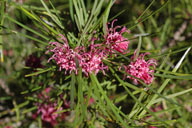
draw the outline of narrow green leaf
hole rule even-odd
[[[0,8],[1,6],[0,15],[0,26],[4,26],[2,25],[4,24],[5,12],[6,11],[4,11],[6,7],[6,5],[4,4],[6,4],[4,0],[1,1],[1,5]],[[3,62],[4,62],[3,49],[3,36],[0,35],[0,61]],[[3,27],[2,28],[0,27],[0,33],[1,33],[3,29],[2,30]]]
[[[162,77],[163,78],[176,79],[190,80],[192,80],[192,75],[176,76],[172,75],[168,75],[162,74],[154,73],[154,76]]]
[[[43,0],[40,0],[46,10],[51,18],[60,28],[64,29],[64,26],[63,28],[62,24],[57,17],[56,15],[55,17],[54,13],[53,15]]]
[[[72,20],[74,23],[74,17],[73,4],[73,0],[69,0],[69,4],[70,14]]]
[[[39,20],[32,14],[28,11],[22,7],[20,9],[25,13],[26,13],[27,16],[31,17],[31,18],[36,20],[37,21]]]
[[[161,72],[174,75],[177,76],[185,76],[189,77],[192,76],[192,74],[190,74],[178,73],[165,70],[159,69],[161,68],[157,68],[154,70],[159,71],[157,73],[158,75],[160,71]],[[166,59],[165,58],[165,60],[166,60]]]
[[[75,9],[76,15],[75,19],[77,20],[75,20],[77,25],[78,25],[79,31],[81,31],[83,26],[82,25],[83,20],[82,22],[83,19],[82,16],[80,13],[81,13],[80,9],[77,4],[78,4],[79,1],[73,0],[73,4]]]
[[[85,5],[84,0],[80,0],[80,3],[83,10],[83,13],[85,20],[86,23],[87,21],[88,16]]]
[[[43,7],[39,7],[31,5],[24,5],[26,4],[22,5],[22,8],[23,8],[33,11],[45,11],[47,10]],[[56,13],[60,14],[61,13],[60,10],[57,10],[49,9],[52,13]],[[18,8],[21,8],[21,6],[20,5],[16,6],[18,5],[14,5]]]
[[[41,74],[52,70],[56,68],[55,66],[47,69],[45,69],[41,70],[37,72],[35,72],[24,76],[27,77],[33,76],[36,75],[34,76]]]
[[[79,69],[77,78],[78,88],[78,104],[79,104],[81,108],[80,109],[80,118],[83,120],[81,120],[82,122],[85,117],[85,110],[86,112],[85,108],[85,104],[83,98],[84,100],[83,93],[83,88],[84,82],[82,78],[82,71],[80,67],[80,71]],[[78,124],[80,125],[81,123],[79,120]]]
[[[165,96],[166,97],[169,99],[182,95],[187,93],[191,91],[192,91],[192,88],[179,92]],[[165,99],[161,98],[159,98],[155,100],[151,103],[154,104],[160,102],[161,102]]]
[[[19,35],[20,35],[35,41],[40,43],[46,46],[50,44],[46,43],[44,43],[48,41],[43,41],[33,37],[34,36],[27,35],[23,33],[17,32],[15,33]]]
[[[42,128],[42,123],[41,116],[38,116],[37,120],[38,118],[38,124],[39,128]]]
[[[161,54],[162,55],[153,55],[149,56],[152,58],[156,58],[165,56],[169,54],[172,55],[186,50],[191,47],[192,47],[192,45],[188,46],[184,48],[181,48],[177,50],[171,52],[169,51],[173,49],[170,49],[172,48],[168,49],[169,52]]]
[[[21,23],[12,18],[7,15],[6,14],[6,18],[7,18],[11,21],[15,23],[29,31],[41,37],[46,40],[49,40],[49,38],[45,36],[34,30],[30,28],[25,25],[24,25]]]
[[[29,104],[29,101],[26,101],[18,105],[16,106],[18,107],[16,107],[11,110],[13,112],[17,110],[15,109],[21,108]]]
[[[128,28],[128,29],[132,30],[131,29],[135,28],[138,24],[143,22],[152,16],[156,14],[160,11],[165,7],[166,7],[170,0],[167,0],[161,7],[147,16],[143,18],[142,19],[142,20],[138,22],[134,25]],[[128,25],[127,24],[127,23],[123,25],[122,26]]]
[[[149,9],[153,4],[155,1],[156,0],[153,0],[148,6],[142,13],[136,20],[136,22],[140,20],[142,17]]]
[[[23,110],[22,114],[25,114],[33,111],[37,109],[37,106],[33,106],[35,107],[32,107],[28,109]]]
[[[75,108],[74,107],[74,99],[76,95],[75,82],[76,84],[75,75],[73,71],[72,74],[70,85],[71,87],[70,91],[70,95],[71,109]]]
[[[59,22],[61,23],[61,16],[60,18],[59,13],[57,9],[56,9],[51,1],[52,0],[49,0],[49,2],[55,13],[57,17]],[[52,12],[51,9],[50,10],[49,8],[50,12]]]
[[[107,34],[107,24],[110,11],[110,10],[112,6],[112,0],[109,1],[111,2],[109,2],[105,11],[103,15],[103,31],[106,36]]]
[[[13,99],[13,104],[15,109],[17,121],[21,120],[20,119],[20,109],[17,105],[16,101],[14,100]]]

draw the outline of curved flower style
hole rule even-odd
[[[136,51],[135,52],[131,59],[132,61],[128,66],[124,66],[126,72],[131,75],[141,79],[145,82],[144,83],[148,84],[152,83],[154,76],[153,77],[154,70],[150,69],[150,67],[151,65],[154,69],[156,65],[157,65],[156,60],[152,59],[150,59],[147,61],[144,60],[144,56],[150,53],[140,54],[140,55],[136,60],[135,62],[133,61],[135,57]],[[136,84],[138,83],[138,80],[130,76],[127,76],[127,78],[133,79]]]
[[[104,36],[105,41],[104,43],[107,47],[107,49],[104,49],[110,53],[111,54],[116,52],[114,51],[117,51],[123,54],[126,54],[127,52],[129,41],[130,40],[128,40],[122,36],[122,33],[127,32],[129,33],[130,31],[126,29],[128,28],[124,27],[119,31],[121,32],[117,32],[116,29],[118,28],[122,28],[119,26],[115,26],[117,27],[113,28],[114,22],[118,20],[116,19],[114,20],[113,20],[111,24],[111,28],[108,28],[107,26],[107,34],[108,35]],[[109,22],[108,24],[110,24]]]

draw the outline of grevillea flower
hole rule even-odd
[[[36,103],[37,108],[37,112],[34,114],[33,115],[34,120],[38,115],[41,115],[41,118],[44,123],[49,123],[53,126],[55,126],[57,123],[57,119],[60,115],[57,113],[56,112],[60,111],[64,108],[60,107],[61,108],[57,109],[57,103],[55,102],[51,102],[50,99],[49,94],[51,90],[51,89],[52,88],[48,87],[39,94],[38,93],[38,98],[42,100],[42,102],[40,103]]]
[[[14,128],[11,126],[6,126],[3,128]]]
[[[121,28],[120,26],[116,26],[114,29],[113,25],[114,27],[114,22],[118,20],[116,19],[114,20],[113,20],[111,24],[111,28],[108,28],[107,26],[107,35],[104,35],[104,40],[105,38],[104,44],[106,45],[107,49],[104,50],[108,51],[111,54],[116,52],[117,51],[123,54],[126,54],[127,52],[129,41],[129,40],[123,37],[122,34],[122,33],[127,32],[129,33],[130,31],[126,29],[128,28],[124,27],[118,32],[116,30],[117,28]],[[108,24],[110,24],[109,22]]]
[[[69,72],[70,74],[73,70],[77,74],[80,66],[82,69],[82,71],[87,77],[89,73],[91,73],[95,72],[96,75],[99,71],[102,71],[104,73],[105,68],[106,69],[108,69],[108,67],[103,64],[102,61],[105,57],[104,51],[99,49],[99,45],[94,44],[94,40],[96,39],[93,39],[91,45],[89,46],[90,48],[90,50],[86,51],[85,47],[81,46],[82,47],[76,47],[74,50],[69,47],[67,39],[62,35],[61,34],[61,38],[63,42],[63,44],[62,44],[58,42],[50,42],[51,45],[55,47],[56,48],[50,49],[51,48],[49,45],[49,50],[46,52],[52,52],[54,53],[50,59],[49,58],[48,62],[53,59],[53,61],[54,59],[59,67],[60,71],[63,69],[65,70],[65,73]]]
[[[78,71],[77,68],[76,63],[76,59],[79,59],[80,57],[80,55],[72,49],[69,48],[68,42],[66,38],[62,35],[60,35],[61,37],[62,42],[63,40],[63,44],[62,44],[58,42],[50,42],[49,44],[53,46],[55,46],[55,48],[51,49],[48,50],[47,53],[49,52],[53,52],[54,53],[51,58],[49,58],[48,62],[53,59],[56,61],[57,65],[59,65],[59,70],[65,69],[65,75],[68,71],[70,73],[73,71],[75,71],[76,75]],[[50,46],[49,47],[50,49]]]
[[[102,50],[95,48],[98,46],[93,44],[93,42],[90,47],[90,49],[87,53],[85,50],[85,48],[81,48],[84,50],[81,53],[81,61],[80,59],[79,64],[82,67],[82,71],[87,77],[89,73],[93,73],[94,72],[96,76],[98,72],[101,71],[105,74],[105,71],[104,70],[109,68],[103,64],[102,59],[106,57],[105,56]]]
[[[41,114],[41,119],[44,121],[49,123],[53,126],[55,126],[57,124],[57,120],[56,120],[58,116],[58,113],[55,112],[59,111],[57,108],[57,104],[55,103],[50,103],[48,104],[42,104],[38,105],[38,109],[37,114]],[[60,110],[61,112],[62,108],[60,108]]]
[[[144,56],[150,53],[140,54],[140,55],[136,60],[135,62],[134,60],[136,52],[135,50],[134,54],[131,59],[132,61],[128,66],[124,66],[126,73],[138,78],[142,79],[144,82],[144,83],[148,84],[152,83],[154,76],[153,77],[154,70],[149,68],[152,66],[154,69],[156,65],[157,65],[156,60],[152,59],[150,59],[147,61],[144,60]],[[138,80],[130,76],[127,76],[127,78],[133,79],[136,84],[138,83]]]
[[[50,125],[54,126],[58,123],[57,120],[58,119],[65,120],[65,117],[69,115],[71,113],[69,112],[58,113],[58,112],[64,110],[62,109],[66,109],[70,107],[70,102],[65,101],[67,100],[62,100],[64,101],[62,106],[58,109],[58,106],[57,101],[50,101],[50,95],[49,97],[51,89],[52,88],[48,87],[39,94],[38,93],[38,98],[42,100],[42,102],[40,103],[36,103],[37,108],[37,112],[36,113],[32,115],[34,119],[39,115],[41,115],[41,118],[43,122],[43,123],[47,124],[46,123],[52,124]]]
[[[153,126],[149,126],[149,128],[158,128],[154,126]]]

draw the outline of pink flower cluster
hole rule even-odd
[[[89,73],[91,73],[95,72],[95,76],[99,71],[102,71],[104,75],[105,73],[105,71],[103,71],[108,69],[108,67],[103,64],[102,60],[106,57],[103,51],[99,49],[99,45],[97,45],[93,43],[90,45],[90,49],[87,53],[84,47],[81,49],[83,49],[80,54],[81,56],[81,60],[79,60],[79,64],[81,68],[82,66],[82,71],[87,77]]]
[[[149,54],[150,53],[140,54],[140,55],[136,60],[135,62],[134,60],[135,56],[136,52],[136,50],[134,54],[131,58],[132,61],[131,62],[128,66],[124,66],[126,72],[131,75],[138,78],[143,80],[145,82],[143,83],[149,84],[153,81],[154,75],[153,77],[154,70],[150,69],[151,65],[154,69],[156,65],[157,65],[156,60],[152,59],[150,59],[147,61],[144,60],[145,55]],[[138,80],[139,79],[136,79],[130,76],[127,76],[127,78],[133,79],[136,84],[139,83]]]
[[[117,51],[124,54],[127,52],[129,41],[121,35],[123,34],[121,33],[128,32],[129,32],[124,26],[119,33],[115,30],[121,26],[118,26],[113,29],[113,25],[116,20],[115,19],[112,23],[111,28],[107,28],[107,34],[108,35],[104,36],[105,41],[101,44],[93,44],[96,39],[92,39],[92,42],[90,46],[88,46],[90,50],[86,51],[85,47],[81,46],[82,47],[76,47],[75,49],[71,49],[69,46],[67,39],[62,35],[60,35],[61,37],[60,39],[62,40],[63,44],[62,44],[58,42],[50,42],[50,46],[51,45],[55,47],[51,50],[49,45],[49,49],[46,53],[51,52],[53,53],[52,57],[48,60],[48,62],[53,59],[59,66],[60,72],[63,68],[65,71],[65,73],[69,72],[70,74],[73,70],[77,75],[78,71],[78,66],[82,68],[82,71],[87,77],[89,73],[91,73],[95,72],[95,75],[97,75],[99,71],[102,71],[104,75],[106,70],[109,68],[103,64],[102,60],[108,56],[109,54],[111,55],[116,53]]]
[[[118,20],[116,18],[111,24],[111,28],[108,28],[107,26],[107,35],[104,35],[104,39],[105,39],[104,43],[106,46],[105,51],[108,51],[110,55],[111,54],[118,52],[119,52],[123,54],[126,54],[127,52],[129,41],[128,39],[123,37],[122,34],[122,33],[126,32],[129,33],[130,31],[126,29],[128,28],[124,27],[119,31],[121,32],[117,32],[116,29],[121,28],[120,26],[116,26],[114,29],[113,25],[114,27],[114,22]]]
[[[108,67],[104,65],[102,61],[105,57],[105,55],[102,50],[99,49],[99,45],[94,44],[94,40],[93,43],[89,46],[91,50],[87,51],[86,51],[85,47],[81,46],[82,47],[76,47],[74,50],[70,48],[69,47],[67,39],[62,35],[61,35],[63,43],[64,44],[62,44],[58,42],[50,42],[51,45],[56,47],[53,49],[49,49],[47,52],[52,52],[54,53],[50,59],[49,58],[48,62],[53,59],[54,59],[59,66],[60,72],[63,68],[64,69],[66,74],[67,72],[71,73],[74,70],[76,75],[78,72],[78,66],[82,68],[82,71],[87,77],[89,73],[91,73],[95,72],[96,75],[100,70],[104,73],[105,73],[104,70],[107,69],[108,69]],[[48,47],[50,48],[50,46]]]
[[[56,103],[52,103],[48,104],[43,104],[39,105],[37,113],[38,115],[41,114],[41,119],[44,121],[49,123],[53,126],[57,124],[57,120],[56,120],[58,116],[59,115],[55,112],[59,111],[56,109],[57,105]]]
[[[103,60],[109,58],[107,57],[112,57],[112,55],[117,56],[117,53],[125,54],[129,52],[128,51],[129,40],[121,35],[125,32],[129,33],[130,31],[126,29],[126,27],[122,28],[119,26],[114,27],[114,22],[118,20],[114,20],[111,24],[111,25],[110,29],[107,25],[107,34],[103,36],[104,40],[99,44],[94,44],[95,40],[100,41],[100,40],[93,38],[91,44],[86,49],[84,46],[76,47],[75,49],[71,49],[69,46],[67,39],[62,35],[60,35],[61,37],[62,44],[58,42],[50,42],[50,45],[54,46],[54,48],[49,46],[49,50],[46,52],[51,52],[53,53],[52,57],[48,60],[48,62],[51,60],[55,60],[57,64],[59,67],[60,71],[64,69],[66,74],[68,72],[70,73],[73,71],[77,74],[80,66],[81,69],[82,67],[82,71],[87,77],[89,74],[94,72],[96,76],[100,70],[101,71],[105,74],[105,70],[108,70],[108,66],[104,65],[102,61]],[[124,66],[125,70],[127,73],[144,81],[144,83],[149,84],[152,82],[153,78],[153,74],[154,70],[150,69],[151,66],[155,67],[157,64],[155,60],[151,59],[147,61],[144,60],[144,56],[149,53],[145,53],[147,54],[141,54],[134,62],[133,59],[135,57],[135,53],[131,60],[133,61],[128,65],[129,66]],[[133,79],[135,83],[138,83],[138,80],[130,76],[126,76],[128,77],[126,78]],[[119,29],[117,28],[121,28],[119,32],[115,30]]]
[[[68,42],[66,38],[62,35],[60,35],[61,37],[61,41],[63,41],[63,44],[62,44],[58,42],[50,42],[50,44],[49,49],[52,45],[53,46],[55,47],[52,49],[50,49],[46,52],[52,52],[54,53],[50,59],[49,58],[48,62],[53,59],[56,61],[57,65],[59,65],[59,70],[65,69],[65,73],[67,73],[69,71],[70,74],[74,70],[77,75],[77,72],[76,59],[80,59],[82,57],[76,52],[74,51],[76,50],[70,49],[70,48],[68,44]]]
[[[38,108],[36,109],[38,109],[36,113],[34,114],[33,115],[34,120],[38,115],[41,115],[41,118],[44,123],[49,123],[53,126],[55,126],[57,123],[57,118],[59,117],[63,119],[65,118],[66,114],[67,113],[62,113],[58,114],[58,112],[66,108],[69,108],[69,104],[64,100],[64,102],[63,106],[61,106],[58,110],[57,105],[58,107],[56,100],[55,102],[51,102],[50,100],[49,93],[51,89],[52,88],[46,88],[45,90],[41,92],[38,96],[38,98],[42,100],[42,102],[40,103],[36,103],[36,104]]]

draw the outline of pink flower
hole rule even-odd
[[[57,124],[57,120],[56,120],[58,116],[59,115],[55,112],[59,111],[56,109],[57,105],[56,103],[51,103],[47,104],[40,104],[38,107],[38,109],[37,114],[41,114],[41,119],[44,121],[49,123],[53,126]],[[60,108],[61,110],[63,109],[61,108]]]
[[[12,128],[12,126],[6,126],[3,128]]]
[[[49,92],[50,92],[52,88],[51,87],[47,87],[46,89],[45,87],[45,91],[44,89],[39,95],[38,93],[38,98],[41,99],[45,100],[43,99],[49,99]]]
[[[68,71],[70,73],[73,71],[75,71],[76,75],[78,71],[76,64],[76,61],[74,60],[79,59],[80,55],[72,49],[69,48],[68,42],[66,38],[62,35],[60,35],[61,37],[62,42],[63,40],[63,44],[62,44],[58,42],[50,42],[51,45],[56,47],[53,49],[48,50],[47,53],[49,52],[53,52],[54,53],[50,59],[49,58],[48,62],[53,59],[54,60],[56,61],[57,65],[59,65],[59,70],[65,69],[65,75]],[[50,46],[49,47],[50,49]]]
[[[93,44],[95,39],[92,40],[92,44],[89,46],[87,47],[90,47],[90,50],[86,51],[85,47],[81,46],[82,47],[76,47],[74,50],[70,48],[69,47],[67,39],[62,35],[61,34],[61,38],[63,42],[63,44],[61,44],[58,42],[51,42],[49,43],[53,46],[55,46],[55,48],[51,49],[50,45],[48,48],[50,49],[46,52],[52,52],[54,53],[50,59],[49,58],[48,62],[53,59],[54,60],[56,61],[57,65],[59,65],[60,72],[63,68],[65,71],[65,73],[69,72],[70,74],[73,70],[77,74],[80,66],[82,69],[82,71],[87,77],[89,73],[91,73],[95,72],[96,75],[99,71],[102,71],[104,73],[105,68],[106,69],[108,69],[108,67],[104,65],[102,61],[105,57],[104,51],[99,49],[100,47],[100,45]]]
[[[42,118],[43,123],[49,123],[53,126],[55,126],[57,124],[57,120],[59,119],[64,120],[66,116],[67,116],[71,113],[69,112],[58,113],[58,112],[64,110],[62,109],[66,109],[70,108],[70,102],[65,101],[67,100],[62,100],[64,101],[62,106],[58,109],[58,106],[57,101],[50,101],[50,90],[51,92],[52,88],[48,87],[39,94],[38,93],[38,98],[42,100],[42,102],[40,103],[36,103],[37,108],[37,112],[31,116],[34,118],[32,119],[36,119],[38,115],[41,115],[41,120]]]
[[[104,65],[102,61],[105,57],[105,56],[102,50],[98,49],[97,50],[97,45],[95,45],[92,43],[90,47],[90,50],[87,52],[86,53],[83,47],[83,52],[81,54],[81,60],[79,61],[80,63],[81,68],[82,66],[82,71],[87,77],[89,73],[93,73],[94,72],[96,76],[98,72],[101,71],[105,74],[104,70],[107,69],[108,69],[108,67]]]
[[[55,126],[57,124],[57,120],[56,120],[59,115],[60,114],[55,113],[57,112],[61,110],[62,110],[62,106],[58,111],[57,107],[57,103],[55,102],[50,102],[50,98],[49,95],[51,94],[49,94],[52,88],[48,87],[44,90],[39,94],[38,93],[38,98],[42,100],[42,103],[36,103],[36,105],[38,108],[37,112],[31,116],[35,119],[38,115],[42,115],[41,116],[42,121],[49,123],[53,126]]]
[[[154,126],[153,126],[149,126],[149,128],[158,128]]]
[[[141,79],[145,82],[144,83],[148,84],[152,83],[154,76],[153,77],[154,70],[150,69],[150,67],[151,65],[154,69],[156,65],[157,65],[156,60],[152,59],[150,59],[147,61],[144,60],[144,56],[150,53],[140,54],[140,56],[135,60],[137,61],[133,61],[134,57],[135,58],[136,50],[135,52],[132,58],[131,57],[132,62],[127,66],[124,66],[126,73]],[[130,76],[127,76],[127,78],[133,79],[136,84],[138,83],[138,80]]]
[[[88,106],[92,105],[95,101],[95,99],[91,97],[90,98],[88,102]],[[87,100],[87,96],[85,96],[86,101]]]
[[[111,24],[111,28],[108,28],[107,26],[107,34],[108,35],[104,36],[105,41],[104,44],[106,45],[107,49],[104,49],[110,53],[111,54],[116,52],[114,51],[117,51],[121,53],[126,54],[127,52],[129,41],[130,40],[128,40],[122,36],[122,33],[127,32],[129,33],[130,31],[125,28],[127,27],[123,27],[120,31],[121,32],[117,32],[116,29],[118,28],[122,28],[119,26],[115,26],[117,27],[113,28],[114,22],[118,20],[116,19],[114,20],[113,20]],[[110,24],[109,22],[108,24]]]

